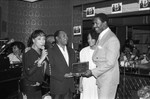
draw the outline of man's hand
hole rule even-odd
[[[73,76],[76,77],[80,77],[81,75],[81,73],[73,73]]]
[[[87,78],[92,76],[92,74],[91,70],[87,70],[87,71],[81,74],[81,76],[86,77],[87,77]]]
[[[73,76],[73,74],[71,73],[67,73],[63,76],[66,78],[74,77]]]

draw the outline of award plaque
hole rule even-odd
[[[89,69],[89,62],[82,62],[78,63],[73,63],[72,66],[73,72],[71,73],[82,73]]]

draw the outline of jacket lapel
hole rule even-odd
[[[96,44],[97,47],[96,48],[93,54],[93,57],[96,55],[98,50],[103,47],[103,46],[107,41],[109,38],[113,36],[113,34],[111,30],[110,30],[107,32],[106,33],[100,40],[99,38]]]
[[[56,53],[58,57],[59,55],[59,59],[63,61],[63,63],[64,61],[67,66],[68,66],[66,61],[61,51],[57,45],[55,45],[54,48],[56,52],[55,55]]]
[[[67,46],[68,55],[69,61],[69,66],[71,66],[71,63],[70,65],[71,61],[71,52]]]

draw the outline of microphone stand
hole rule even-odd
[[[0,55],[4,52],[7,47],[5,46],[7,45],[3,45],[1,49],[0,50]],[[4,47],[3,48],[3,46],[4,46]]]
[[[13,44],[14,40],[15,39],[12,39],[10,40],[1,47],[0,52],[0,56],[5,50],[5,49],[9,47],[12,42]]]

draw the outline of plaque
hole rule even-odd
[[[72,66],[73,72],[71,73],[82,73],[89,69],[89,62],[81,62],[77,63],[73,63]]]

